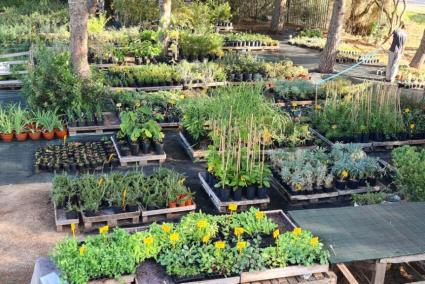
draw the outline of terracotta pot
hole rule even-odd
[[[172,201],[174,202],[169,202],[168,205],[169,208],[173,208],[177,207],[177,205],[176,201]]]
[[[67,130],[65,127],[61,132],[60,130],[56,128],[54,131],[56,135],[59,139],[63,139],[65,136],[66,134],[67,136]]]
[[[28,137],[28,133],[24,132],[20,133],[15,133],[16,140],[19,141],[25,141]]]
[[[41,132],[33,132],[35,133],[30,132],[29,135],[30,139],[35,140],[39,140],[41,137]]]
[[[186,206],[185,203],[186,202],[181,202],[183,203],[180,203],[176,206],[181,207],[182,207]]]
[[[42,132],[43,138],[47,140],[51,140],[53,139],[55,134],[53,130],[52,132],[44,131],[46,132]]]
[[[14,136],[13,133],[8,134],[2,133],[1,132],[0,136],[4,142],[10,142],[12,141]]]
[[[193,204],[193,199],[191,198],[190,197],[187,201],[186,199],[185,206],[189,206]]]

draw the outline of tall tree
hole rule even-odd
[[[167,52],[168,44],[169,39],[166,33],[171,21],[171,0],[159,0],[160,10],[160,22],[159,26],[160,32],[160,40],[162,44],[163,51],[164,55]]]
[[[84,78],[90,77],[90,70],[88,62],[88,32],[87,27],[89,12],[89,6],[87,0],[68,0],[69,7],[70,21],[71,43],[70,45],[71,49],[71,60],[73,69],[75,73]]]
[[[336,59],[338,48],[340,41],[341,36],[344,22],[344,15],[346,0],[335,0],[331,19],[327,39],[326,44],[320,57],[319,68],[318,68],[321,73],[330,73],[334,71],[334,66]]]
[[[421,67],[425,60],[425,29],[424,31],[420,45],[415,54],[410,64],[410,67],[417,68],[417,69],[421,68]]]
[[[274,0],[274,8],[272,18],[271,27],[272,31],[273,31],[277,32],[282,30],[283,29],[284,21],[284,14],[286,6],[286,1],[288,0]]]

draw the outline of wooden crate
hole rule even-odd
[[[205,180],[205,173],[198,173],[198,176],[201,182],[202,187],[210,198],[214,205],[218,211],[223,213],[228,212],[228,206],[231,204],[238,204],[238,211],[245,211],[248,207],[255,206],[261,209],[265,209],[271,201],[269,197],[262,199],[257,199],[249,200],[243,197],[241,201],[229,201],[225,202],[221,201]]]
[[[128,275],[122,276],[117,279],[101,279],[89,281],[88,284],[131,284],[135,282],[136,276],[135,274],[130,274],[132,275]]]
[[[68,126],[69,135],[71,136],[92,134],[99,134],[110,133],[120,129],[120,120],[116,114],[112,112],[104,112],[103,115],[104,120],[104,124],[101,126],[88,126],[74,127]]]
[[[57,209],[56,205],[54,204],[53,203],[55,220],[56,230],[58,232],[63,232],[64,228],[65,227],[69,227],[72,225],[70,224],[75,224],[75,229],[77,234],[79,231],[79,218],[73,219],[67,219],[65,215],[65,210],[63,209]]]
[[[185,151],[191,159],[191,160],[196,162],[201,161],[203,161],[207,154],[207,150],[194,150],[185,137],[182,132],[179,132],[179,138],[180,143],[184,149]]]
[[[147,223],[151,222],[158,221],[170,220],[179,218],[183,215],[192,211],[196,210],[196,205],[194,202],[192,205],[180,207],[171,208],[167,208],[154,210],[143,210],[141,211],[142,221],[143,223]]]
[[[110,228],[115,227],[119,225],[119,223],[126,221],[130,221],[133,225],[139,223],[141,210],[131,212],[127,212],[115,214],[101,214],[105,212],[100,211],[100,215],[91,217],[87,217],[83,212],[82,217],[84,225],[84,231],[90,231],[94,225],[105,225],[105,222]]]
[[[383,188],[383,184],[379,184],[376,186],[368,188],[366,187],[361,187],[357,189],[337,190],[332,192],[311,194],[301,195],[292,195],[289,189],[278,181],[275,177],[271,177],[271,183],[272,187],[277,190],[278,193],[292,204],[296,204],[298,205],[320,203],[334,202],[340,199],[350,199],[353,194],[363,193],[370,192],[377,192]]]
[[[166,155],[165,153],[160,155],[152,154],[144,154],[140,156],[126,156],[124,157],[120,154],[118,146],[112,135],[111,139],[120,161],[121,166],[126,167],[130,165],[128,164],[146,165],[149,163],[155,163],[162,164],[166,159]]]

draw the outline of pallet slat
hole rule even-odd
[[[70,228],[71,224],[75,224],[76,233],[78,233],[79,229],[78,224],[79,226],[79,220],[78,218],[74,219],[67,219],[65,215],[65,211],[62,209],[57,209],[56,205],[54,204],[53,203],[55,220],[56,230],[58,232],[63,232],[63,230],[65,226],[69,226]]]
[[[171,208],[167,208],[154,210],[143,210],[141,211],[142,221],[144,223],[153,222],[151,221],[165,220],[174,219],[192,211],[196,210],[196,205],[194,202],[194,204],[187,206]]]
[[[130,220],[132,224],[136,224],[139,223],[141,210],[136,211],[132,212],[127,212],[115,214],[105,215],[107,214],[97,216],[89,217],[82,213],[82,217],[84,225],[84,230],[89,232],[92,228],[93,224],[103,223],[107,223],[109,227],[114,227],[118,226],[119,221]]]

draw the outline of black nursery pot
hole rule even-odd
[[[348,182],[348,187],[351,189],[355,189],[359,188],[359,181],[354,179],[349,179]]]
[[[262,187],[258,187],[256,193],[257,197],[261,199],[264,198],[268,197],[267,196],[268,190],[268,188]]]
[[[96,212],[93,210],[85,210],[84,213],[85,216],[88,217],[92,217],[96,215]]]
[[[126,211],[129,212],[133,212],[138,211],[138,205],[127,205],[126,207]]]
[[[75,210],[71,211],[66,211],[65,214],[66,219],[77,219],[78,217],[78,212]]]
[[[138,142],[132,142],[130,145],[130,149],[131,155],[135,156],[139,155],[140,150],[140,146],[139,146]]]
[[[370,186],[376,186],[377,182],[377,179],[375,178],[367,178],[367,182],[369,185]]]
[[[226,187],[225,188],[221,188],[218,190],[219,194],[219,199],[224,202],[229,201],[230,197],[230,188]]]
[[[164,145],[163,143],[155,142],[154,145],[155,149],[155,153],[158,155],[162,155],[164,152],[163,147],[164,149]]]
[[[142,144],[142,151],[144,154],[148,154],[150,151],[151,144],[149,140],[144,140]]]
[[[347,185],[347,182],[346,181],[337,179],[335,182],[335,187],[340,190],[345,190]]]
[[[121,156],[129,156],[131,152],[129,147],[125,146],[126,147],[121,147],[120,152]]]
[[[112,206],[113,212],[116,214],[124,213],[124,211],[122,207],[120,206]]]
[[[254,185],[251,185],[246,188],[246,190],[245,195],[247,199],[252,200],[255,198],[256,188]]]
[[[361,143],[368,143],[369,141],[369,134],[367,133],[362,133],[361,136]]]
[[[240,188],[235,188],[237,189],[233,189],[232,196],[233,200],[238,201],[242,200],[242,189]]]

